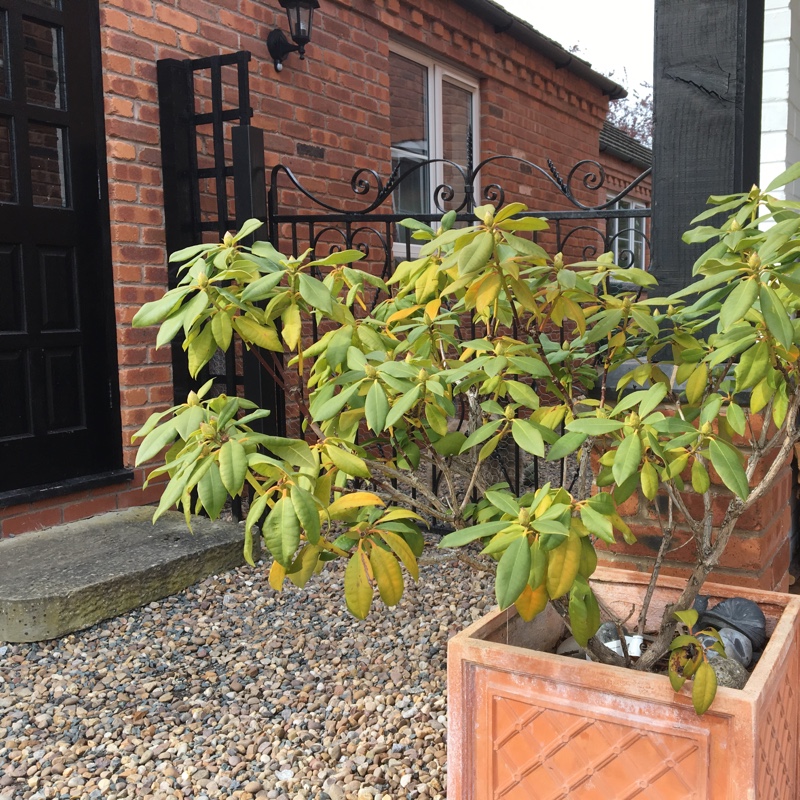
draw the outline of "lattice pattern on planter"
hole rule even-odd
[[[769,704],[769,709],[766,713],[758,731],[758,792],[757,796],[777,800],[795,800],[794,785],[796,787],[798,734],[791,721],[797,719],[798,690],[793,684],[797,678],[797,669],[787,670],[781,687]]]
[[[501,696],[494,696],[492,715],[493,772],[494,798],[506,800],[594,800],[598,798],[665,800],[705,796],[708,766],[706,743],[696,737],[640,728],[641,721],[634,727],[623,720],[587,719],[585,707],[575,714],[562,709],[544,707]],[[619,785],[620,775],[624,776],[625,785]]]

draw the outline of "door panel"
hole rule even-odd
[[[0,0],[0,287],[0,455],[0,493],[104,472],[120,467],[121,453],[110,268],[107,239],[108,223],[107,201],[101,190],[101,99],[97,72],[98,20],[96,0],[70,0],[63,12],[61,0]]]

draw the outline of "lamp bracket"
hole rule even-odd
[[[270,56],[273,60],[276,71],[282,71],[282,63],[289,54],[295,52],[299,52],[301,60],[304,56],[304,49],[297,45],[289,42],[282,30],[278,29],[274,29],[269,34],[267,40],[267,45]]]

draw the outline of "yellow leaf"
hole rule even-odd
[[[233,326],[242,337],[245,342],[256,345],[261,348],[283,353],[283,346],[275,329],[267,325],[261,325],[249,318],[241,316],[235,316],[232,321]]]
[[[283,312],[281,316],[282,326],[281,334],[283,339],[290,351],[294,351],[296,348],[301,336],[302,324],[299,306],[292,302]]]
[[[536,589],[531,589],[530,585],[526,585],[520,595],[515,602],[516,608],[521,618],[527,622],[530,621],[545,608],[549,599],[545,584],[543,583]]]
[[[686,392],[687,398],[692,405],[697,404],[701,401],[706,389],[708,385],[708,365],[704,362],[700,362],[694,370],[686,383]]]
[[[579,305],[569,298],[565,297],[560,298],[565,308],[565,313],[567,317],[576,323],[580,335],[584,334],[586,330],[586,324],[584,312]]]
[[[360,546],[348,562],[345,572],[344,586],[346,603],[351,613],[359,619],[365,619],[370,609],[373,595],[373,591],[367,569],[366,557]]]
[[[385,505],[381,498],[371,492],[360,491],[340,496],[328,507],[327,513],[333,518],[355,508],[370,506],[383,506]]]
[[[404,585],[403,577],[398,561],[392,553],[388,552],[378,545],[373,543],[370,553],[370,561],[381,598],[388,607],[396,604],[402,596]]]
[[[431,320],[435,319],[439,312],[441,305],[441,298],[435,298],[427,303],[425,307],[425,315]]]
[[[422,306],[418,305],[413,305],[413,306],[396,311],[387,318],[386,323],[387,326],[396,321],[404,319],[415,313]]]
[[[485,280],[482,282],[480,290],[475,294],[475,309],[478,314],[483,314],[490,308],[497,298],[501,287],[501,281],[498,273],[492,272],[487,275]]]
[[[550,598],[556,599],[567,593],[572,586],[578,573],[581,560],[582,549],[581,538],[571,532],[566,540],[549,552],[546,583],[547,591]]]
[[[276,561],[273,561],[269,573],[268,580],[271,587],[276,591],[281,591],[282,585],[286,575],[286,569]]]

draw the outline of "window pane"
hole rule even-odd
[[[65,152],[64,129],[56,126],[30,122],[29,127],[32,199],[35,206],[67,207],[68,203]]]
[[[392,147],[423,158],[429,158],[427,75],[427,68],[390,52],[389,68],[391,107],[391,137]]]
[[[469,164],[469,153],[472,136],[472,109],[473,97],[471,92],[442,80],[442,114],[443,136],[443,157],[465,167]]]
[[[390,119],[393,167],[401,175],[407,174],[415,165],[430,158],[428,115],[428,68],[390,52],[389,66],[391,115]],[[428,212],[430,204],[430,169],[426,166],[419,168],[399,183],[393,194],[394,210],[398,213],[416,215]]]
[[[54,108],[63,108],[63,90],[61,49],[60,44],[60,28],[28,19],[23,19],[24,49],[23,53],[25,74],[26,99],[29,104]]]
[[[33,4],[59,10],[61,9],[61,0],[28,0],[33,3]]]
[[[473,97],[471,92],[444,80],[442,80],[442,120],[443,158],[458,164],[465,175],[471,163],[470,154],[472,142],[472,109]],[[464,178],[457,168],[449,164],[444,164],[443,172],[444,182],[454,190],[453,203],[440,203],[446,211],[459,206],[463,199]]]

